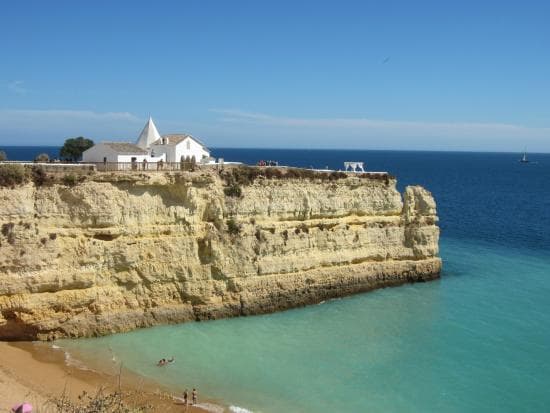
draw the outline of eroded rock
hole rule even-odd
[[[7,234],[0,234],[0,339],[44,339],[100,335],[160,324],[271,312],[376,288],[438,277],[440,270],[436,206],[431,193],[420,187],[407,187],[403,202],[393,179],[386,180],[350,177],[336,181],[297,179],[260,179],[243,187],[241,198],[224,195],[225,182],[212,171],[182,175],[175,173],[142,174],[138,176],[101,175],[73,187],[58,185],[37,188],[31,184],[13,189],[0,188],[0,225]]]

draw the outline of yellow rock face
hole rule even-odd
[[[395,187],[395,180],[350,177],[333,181],[301,179],[258,179],[243,188],[239,198],[224,195],[225,183],[215,171],[190,173],[98,174],[73,187],[58,185],[37,188],[31,184],[13,189],[0,188],[0,339],[40,339],[102,335],[153,325],[270,312],[317,302],[331,298],[405,282],[432,279],[439,275],[441,264],[438,254],[438,229],[435,203],[430,193],[420,187],[407,187],[403,199]]]

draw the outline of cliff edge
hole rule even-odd
[[[96,173],[71,186],[57,183],[39,186],[29,183],[11,188],[0,188],[0,340],[45,339],[101,335],[154,325],[270,312],[322,301],[326,299],[406,282],[428,280],[439,276],[441,261],[438,257],[438,229],[435,203],[430,193],[419,186],[407,187],[402,197],[396,189],[396,180],[388,176],[364,176],[296,177],[284,172],[268,177],[256,168],[237,168],[223,171],[132,173]]]

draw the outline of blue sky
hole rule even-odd
[[[161,133],[189,132],[214,147],[276,147],[517,151],[550,152],[550,2],[466,1],[331,1],[117,1],[22,1],[3,3],[0,18],[0,146],[14,144],[61,144],[66,137],[84,135],[95,140],[134,140],[150,114]]]

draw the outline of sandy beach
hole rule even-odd
[[[0,342],[0,412],[8,412],[14,404],[26,401],[34,406],[33,412],[47,413],[57,411],[52,404],[52,399],[60,397],[64,395],[71,400],[77,400],[81,393],[96,394],[99,388],[103,387],[108,391],[113,391],[119,388],[119,375],[110,375],[100,372],[82,369],[66,365],[63,351],[58,351],[46,346],[37,346],[29,342],[14,343]],[[120,376],[120,389],[125,395],[125,400],[141,406],[151,406],[148,411],[155,412],[222,412],[226,410],[222,407],[213,403],[203,402],[196,406],[185,407],[177,400],[173,398],[174,393],[144,378],[127,371],[122,370]]]

